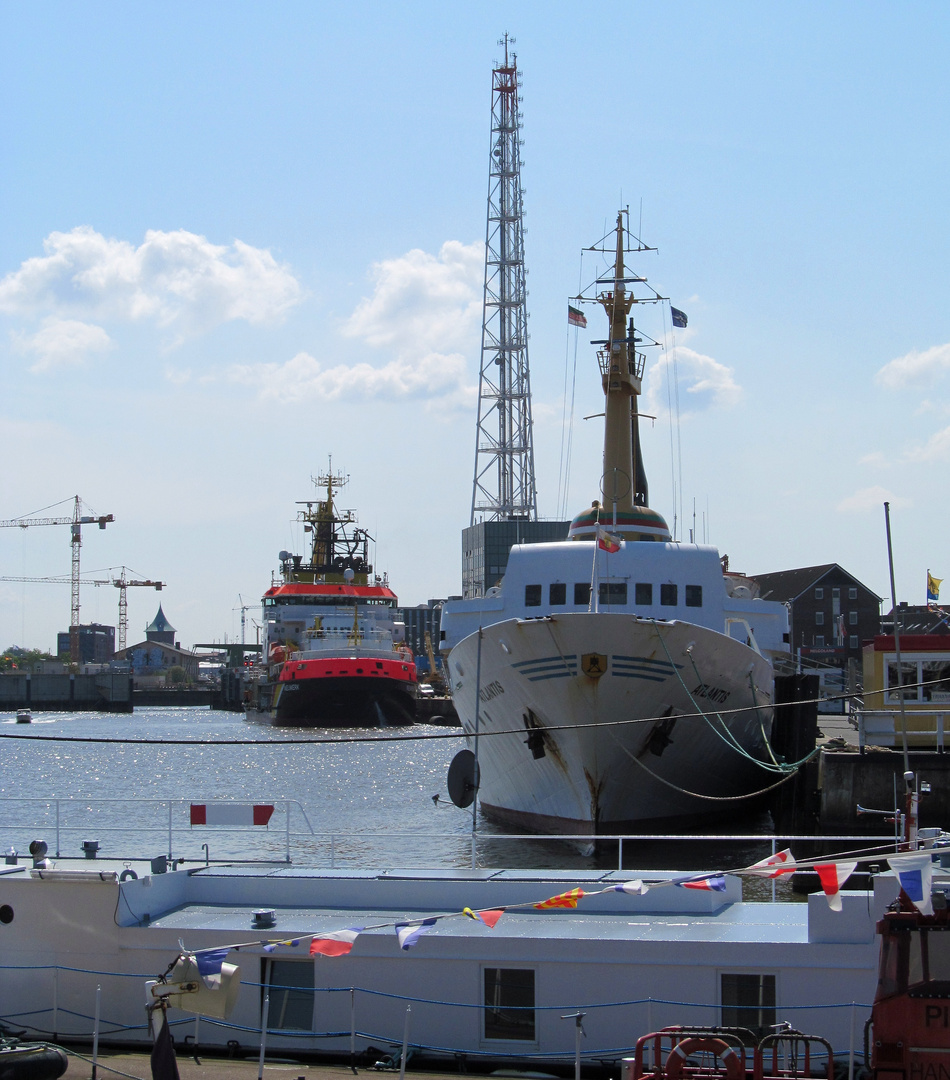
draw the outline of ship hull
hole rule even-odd
[[[247,718],[280,726],[297,727],[324,727],[387,726],[411,724],[415,721],[414,666],[411,661],[358,654],[339,656],[299,653],[275,670],[275,677],[260,681],[255,687],[246,711]]]
[[[716,813],[734,813],[749,805],[747,799],[776,781],[775,773],[763,769],[771,725],[772,670],[770,663],[745,644],[709,629],[681,621],[659,622],[622,614],[589,612],[498,622],[464,639],[450,652],[449,661],[454,702],[472,745],[478,704],[479,801],[483,812],[511,826],[532,831],[589,835],[632,832]]]

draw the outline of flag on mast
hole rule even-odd
[[[939,589],[943,579],[938,579],[934,578],[928,569],[927,574],[927,603],[937,603],[939,600]]]
[[[568,318],[569,324],[582,328],[587,328],[587,321],[586,317],[581,310],[569,305],[568,310]]]
[[[597,540],[599,548],[609,553],[614,553],[620,550],[621,546],[621,539],[620,537],[610,533],[602,527],[598,526],[597,533]]]
[[[681,310],[671,306],[671,315],[673,328],[686,328],[688,324],[688,319],[686,314]]]

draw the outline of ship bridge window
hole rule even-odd
[[[635,586],[635,602],[637,606],[648,606],[653,604],[653,587],[651,583],[647,583],[637,582]]]
[[[626,582],[601,582],[599,585],[599,603],[603,605],[612,606],[625,606],[627,603],[627,586]]]
[[[685,607],[702,607],[702,585],[690,585],[688,584],[684,587],[685,601]]]
[[[484,972],[484,1039],[489,1040],[509,1040],[531,1042],[536,1041],[535,1000],[535,971],[528,969],[506,969],[485,967]]]
[[[678,602],[678,586],[674,583],[661,583],[660,590],[660,603],[664,606],[676,606]]]
[[[552,583],[549,587],[549,603],[553,606],[566,605],[566,583]]]
[[[539,584],[530,584],[525,586],[525,607],[532,607],[540,606],[542,599],[542,586]]]
[[[269,1027],[285,1030],[311,1031],[313,1027],[314,993],[314,964],[309,962],[263,959],[265,968],[261,993],[263,999],[264,987],[269,987],[270,1001],[268,1019]]]
[[[721,1023],[724,1028],[745,1028],[751,1030],[759,1037],[766,1035],[776,1025],[776,982],[774,974],[733,974],[721,973]]]
[[[590,603],[591,591],[591,586],[588,582],[574,583],[574,605],[587,607]]]

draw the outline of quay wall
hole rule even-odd
[[[883,833],[887,827],[879,815],[858,815],[857,806],[877,810],[904,809],[903,754],[899,751],[888,750],[864,751],[824,750],[820,760],[820,829],[825,832],[862,833]],[[920,826],[947,828],[950,824],[950,753],[911,751],[908,756],[910,766],[919,781],[930,783],[931,791],[920,798]]]
[[[132,679],[128,672],[107,672],[87,675],[79,674],[43,674],[19,673],[0,675],[0,711],[10,711],[25,708],[41,711],[89,711],[132,712]]]

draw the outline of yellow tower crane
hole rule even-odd
[[[69,634],[70,632],[70,658],[75,664],[79,659],[80,564],[81,526],[89,524],[98,524],[99,528],[104,530],[107,524],[114,521],[113,515],[83,515],[80,497],[75,495],[72,517],[22,517],[9,520],[0,521],[0,527],[18,527],[23,529],[35,526],[60,525],[71,525],[70,538],[72,555],[71,578],[71,600]]]

